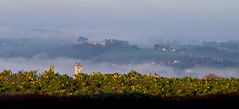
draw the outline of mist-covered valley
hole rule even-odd
[[[79,36],[70,39],[51,37],[44,38],[38,37],[4,37],[0,38],[0,61],[1,63],[0,70],[10,69],[16,72],[20,70],[37,70],[40,74],[43,70],[47,70],[52,65],[56,66],[56,71],[62,74],[66,73],[73,76],[73,67],[75,63],[79,63],[83,64],[85,73],[97,72],[108,73],[113,73],[117,72],[122,73],[126,73],[131,70],[135,70],[141,73],[157,73],[161,76],[172,77],[182,77],[186,76],[199,77],[203,77],[208,74],[211,73],[221,76],[228,77],[239,77],[239,41],[226,41],[224,42],[208,41],[198,44],[190,43],[183,43],[174,40],[170,41],[161,41],[151,44],[151,47],[147,47],[137,44],[132,44],[130,41],[117,39],[112,38],[112,39],[93,40],[88,38],[88,36]]]
[[[85,73],[95,72],[99,71],[103,73],[114,72],[119,72],[126,73],[133,69],[143,73],[149,72],[154,73],[159,73],[163,76],[190,76],[201,77],[209,73],[214,73],[218,75],[238,77],[239,55],[239,30],[239,20],[238,7],[239,1],[212,0],[208,1],[190,0],[186,1],[172,0],[154,0],[152,1],[142,0],[69,0],[71,1],[62,0],[0,0],[0,70],[9,69],[16,71],[21,70],[35,70],[39,69],[39,73],[43,70],[48,69],[50,65],[55,65],[56,71],[62,74],[65,73],[72,75],[74,64],[79,62],[83,64]]]

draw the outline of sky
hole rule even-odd
[[[99,40],[105,38],[114,38],[128,40],[132,42],[144,44],[154,42],[161,40],[169,40],[192,41],[196,42],[199,41],[215,40],[220,41],[231,40],[235,40],[239,39],[239,10],[239,0],[0,0],[0,37],[8,36],[15,37],[29,36],[30,37],[42,37],[38,35],[24,34],[33,29],[41,29],[55,32],[57,36],[61,33],[65,34],[60,36],[69,39],[76,36],[83,35],[93,39]],[[45,37],[54,37],[54,33],[50,35],[45,35]]]

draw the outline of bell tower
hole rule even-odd
[[[83,65],[82,64],[76,63],[74,67],[74,73],[75,75],[81,73],[83,73]]]

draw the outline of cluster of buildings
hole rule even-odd
[[[84,37],[80,37],[83,39],[78,40],[79,45],[80,44],[84,44],[97,45],[105,46],[107,41],[110,39],[106,39],[102,41],[90,41],[86,38]]]

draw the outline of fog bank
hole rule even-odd
[[[80,62],[83,64],[84,69],[84,73],[100,72],[105,74],[106,73],[127,73],[131,70],[133,70],[137,71],[142,74],[150,73],[152,74],[156,73],[161,76],[164,77],[183,77],[187,76],[201,78],[205,76],[210,73],[214,74],[218,76],[229,77],[239,77],[239,68],[213,68],[198,66],[190,68],[185,69],[181,69],[175,68],[169,66],[165,66],[155,65],[147,63],[143,64],[131,65],[115,64],[107,62],[96,63],[92,63],[89,61],[78,60],[62,57],[54,59],[40,58],[35,57],[37,58],[28,59],[22,58],[0,58],[0,70],[12,70],[14,73],[21,70],[27,71],[30,70],[37,70],[39,74],[40,72],[41,74],[43,70],[48,70],[50,65],[54,65],[56,69],[55,70],[56,73],[63,74],[67,74],[71,76],[73,76],[73,67],[75,63]]]

